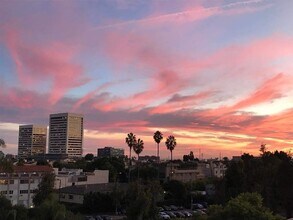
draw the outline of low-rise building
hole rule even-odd
[[[115,183],[96,184],[84,185],[78,185],[70,186],[63,188],[60,189],[59,194],[60,192],[59,197],[61,202],[79,204],[83,204],[84,198],[85,195],[91,192],[93,193],[97,192],[102,193],[110,193],[116,190],[122,191],[126,192],[128,188],[128,184],[126,183],[120,183]]]
[[[124,149],[109,147],[106,147],[102,148],[98,148],[97,151],[97,157],[119,157],[124,156]]]
[[[199,179],[200,172],[196,169],[188,168],[189,169],[184,168],[186,169],[181,169],[179,164],[172,163],[168,163],[166,169],[166,177],[171,180],[177,180],[185,183],[187,182],[194,181],[198,179]]]
[[[214,161],[212,162],[211,163],[212,175],[215,177],[219,178],[223,178],[227,169],[226,165],[220,161]]]
[[[183,182],[187,182],[194,181],[211,177],[215,177],[220,178],[224,177],[226,169],[227,169],[226,165],[224,164],[220,161],[215,160],[213,161],[202,161],[198,162],[196,166],[195,167],[183,168],[178,164],[175,163],[171,164],[172,163],[167,164],[166,171],[166,178],[177,180]]]
[[[145,156],[141,156],[137,159],[141,162],[144,163],[153,163],[159,161],[159,157],[155,156],[150,156],[146,155]]]
[[[70,186],[79,185],[100,184],[108,183],[109,181],[109,170],[94,170],[94,172],[85,172],[84,173],[82,169],[68,169],[64,168],[60,171],[58,171],[58,168],[54,168],[55,176],[55,180],[54,189],[58,189]]]
[[[6,171],[0,171],[0,193],[4,196],[11,201],[12,205],[23,205],[28,208],[34,206],[32,201],[37,189],[38,189],[38,185],[41,181],[44,174],[53,172],[53,168],[49,166],[23,165],[25,166],[13,166],[13,171],[10,172]]]

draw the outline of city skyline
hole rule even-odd
[[[153,133],[158,129],[165,135],[160,146],[160,155],[164,158],[169,158],[169,153],[164,143],[167,136],[174,135],[178,141],[174,153],[174,158],[178,158],[190,151],[202,152],[205,158],[238,155],[243,151],[257,156],[260,144],[267,144],[269,150],[291,150],[293,141],[293,74],[292,70],[293,46],[293,2],[288,0],[254,0],[238,1],[222,0],[212,1],[188,0],[160,1],[92,0],[54,1],[11,1],[1,0],[0,15],[0,137],[6,141],[7,147],[2,151],[17,154],[18,130],[20,124],[38,124],[49,125],[49,115],[55,112],[76,112],[84,115],[84,153],[96,153],[96,148],[107,146],[123,147],[128,153],[125,141],[126,134],[132,132],[145,141],[145,148],[142,155],[156,155],[156,144],[153,140]]]

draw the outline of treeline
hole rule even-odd
[[[243,154],[240,161],[230,161],[224,179],[217,184],[217,194],[216,198],[225,198],[217,201],[222,204],[242,193],[247,192],[257,192],[263,197],[265,206],[268,207],[276,213],[280,213],[288,217],[292,217],[293,207],[293,163],[290,155],[281,151],[270,152],[265,150],[264,146],[261,147],[261,154],[259,157],[255,157],[249,154]]]

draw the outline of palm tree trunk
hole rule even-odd
[[[171,152],[171,169],[170,170],[171,170],[171,174],[170,177],[172,177],[173,174],[173,163],[172,163],[172,159],[173,159],[172,150],[169,151]],[[170,179],[171,179],[171,178]]]
[[[159,165],[160,161],[159,150],[159,143],[157,143],[157,177],[159,181]]]
[[[129,165],[128,170],[129,168],[128,178],[128,182],[132,181],[131,180],[130,177],[131,179],[131,148],[130,146],[129,157]]]
[[[160,161],[159,156],[159,143],[157,143],[157,155],[158,163]]]
[[[129,156],[129,164],[131,167],[131,149],[130,147]]]
[[[139,153],[138,155],[137,166],[138,172],[137,170],[138,174],[138,182],[139,180]]]

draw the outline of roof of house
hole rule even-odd
[[[52,167],[45,165],[24,165],[22,166],[13,166],[14,173],[25,173],[42,172],[52,172],[54,171]]]
[[[103,184],[95,184],[81,185],[77,185],[65,187],[60,189],[60,193],[69,194],[83,195],[88,193],[93,192],[107,193],[112,192],[116,186],[118,190],[126,191],[128,188],[128,184],[126,183],[105,183]]]

